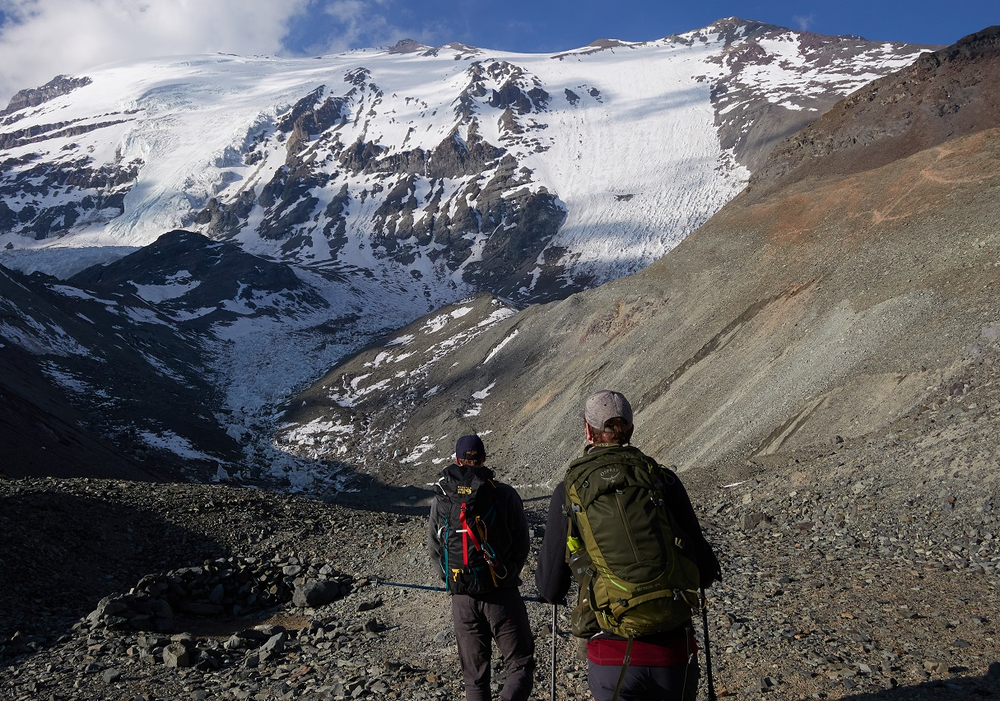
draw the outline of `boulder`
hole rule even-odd
[[[312,580],[296,586],[293,593],[292,602],[295,606],[312,608],[329,603],[340,597],[341,591],[339,583],[327,580]]]

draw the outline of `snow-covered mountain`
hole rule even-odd
[[[814,118],[837,98],[913,61],[921,47],[812,35],[750,22],[727,19],[705,29],[644,44],[609,41],[557,55],[507,54],[458,45],[433,48],[406,41],[389,50],[368,50],[304,60],[219,55],[164,59],[106,66],[17,95],[3,117],[0,245],[21,248],[48,246],[146,246],[167,230],[183,228],[238,241],[250,252],[305,265],[369,273],[422,289],[435,305],[476,288],[527,301],[556,297],[640,269],[673,247],[744,186],[751,167],[774,142]]]
[[[243,459],[206,451],[204,455],[236,470],[252,452],[258,465],[273,465],[275,407],[351,352],[433,310],[485,290],[517,306],[554,300],[639,270],[665,254],[739,192],[777,142],[812,121],[840,97],[915,60],[926,47],[814,35],[730,18],[701,30],[646,43],[607,41],[555,55],[508,54],[454,44],[433,48],[406,41],[388,50],[366,50],[300,60],[213,55],[109,65],[17,94],[0,116],[0,265],[57,274],[65,280],[34,278],[38,284],[63,297],[124,295],[187,340],[183,355],[204,365],[213,396],[205,408],[215,428],[244,447]],[[48,363],[45,343],[25,346],[23,333],[3,338]],[[6,300],[27,325],[25,308]],[[180,432],[178,443],[203,450]],[[150,418],[136,408],[136,422]],[[119,407],[131,400],[119,391]]]

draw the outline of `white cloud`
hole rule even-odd
[[[798,30],[803,31],[810,31],[815,24],[815,17],[812,15],[796,15],[792,18]]]
[[[389,46],[404,38],[431,43],[455,40],[445,19],[424,15],[424,8],[416,9],[399,0],[145,0],[0,0],[0,108],[19,90],[42,85],[58,75],[82,76],[90,68],[109,63],[161,56],[224,52],[245,55],[283,55],[298,56],[340,52],[354,48]]]
[[[38,87],[58,75],[84,75],[88,69],[107,63],[160,56],[224,52],[245,55],[312,55],[365,47],[388,46],[406,37],[430,43],[435,39],[450,41],[443,21],[433,20],[434,30],[426,29],[429,19],[397,0],[177,0],[0,0],[0,108],[20,89]]]
[[[40,86],[58,74],[81,75],[89,68],[106,63],[162,55],[225,52],[244,54],[276,54],[284,52],[282,42],[290,22],[310,6],[308,0],[103,0],[0,0],[3,23],[0,27],[0,98],[3,104],[19,89]]]
[[[384,17],[373,14],[369,3],[362,0],[337,0],[330,3],[324,8],[324,12],[345,30],[339,39],[346,48],[363,37],[379,35],[387,30],[388,24]],[[376,1],[375,5],[385,4]]]
[[[412,14],[406,4],[395,0],[322,0],[322,13],[337,31],[324,37],[315,37],[315,49],[310,49],[309,53],[337,53],[351,48],[389,46],[405,38],[425,41],[431,34],[414,26],[405,29],[399,24],[413,21]]]

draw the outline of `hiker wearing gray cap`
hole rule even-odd
[[[450,597],[454,626],[467,701],[491,701],[490,672],[492,641],[496,642],[503,657],[506,676],[500,696],[501,701],[525,701],[531,694],[534,666],[534,641],[525,605],[519,593],[520,575],[529,553],[530,541],[522,500],[514,488],[495,479],[493,471],[483,465],[487,454],[479,435],[465,435],[456,442],[455,464],[447,466],[434,488],[435,496],[431,507],[427,542],[432,564],[437,574],[446,584]]]
[[[579,585],[578,601],[572,615],[573,634],[586,642],[589,686],[596,701],[638,701],[643,700],[695,701],[699,672],[691,615],[698,606],[698,589],[720,578],[719,563],[702,533],[686,491],[675,473],[629,444],[634,430],[632,407],[624,395],[615,390],[600,390],[587,399],[581,414],[586,445],[584,455],[571,462],[551,498],[535,581],[541,598],[555,604],[565,598],[574,577]]]

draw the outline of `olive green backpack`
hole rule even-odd
[[[628,638],[640,637],[675,629],[688,623],[694,609],[698,608],[699,572],[692,555],[685,552],[688,545],[685,535],[679,531],[664,499],[664,490],[675,478],[673,473],[633,447],[616,447],[593,452],[575,461],[569,466],[565,480],[567,514],[579,537],[569,537],[570,566],[580,586],[581,603],[573,613],[573,633],[584,638],[594,633],[594,618],[599,629]]]

